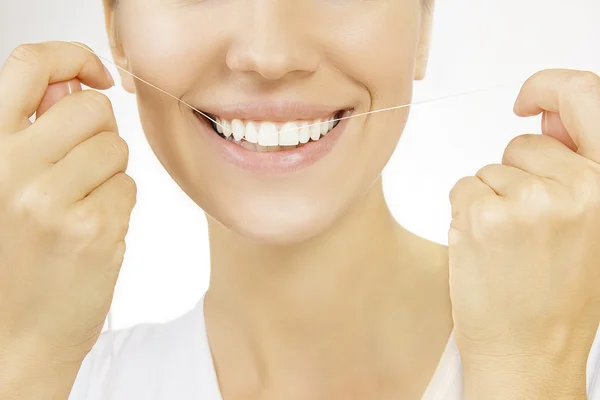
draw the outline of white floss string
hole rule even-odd
[[[397,106],[394,106],[351,115],[331,120],[333,122],[382,112],[395,110],[408,107],[415,105],[424,104],[469,95],[481,92],[490,91],[495,89],[511,87],[518,85],[522,85],[525,81],[521,81],[512,83],[488,87],[470,91],[444,96]],[[205,113],[197,109],[191,105],[177,97],[154,85],[139,77],[108,59],[99,55],[92,50],[76,42],[70,42],[73,44],[95,55],[100,59],[114,66],[125,73],[142,82],[185,105],[196,112],[203,116],[216,125],[226,129],[228,129]],[[330,120],[306,125],[310,127],[311,126],[325,124],[329,123]],[[284,129],[279,132],[285,131]]]
[[[430,103],[439,101],[473,94],[481,92],[490,91],[495,89],[511,87],[518,85],[522,85],[525,81],[520,81],[512,83],[488,87],[470,91],[414,102],[407,104],[389,107],[351,115],[334,119],[333,118],[332,122],[378,113],[400,109],[416,105]],[[140,77],[121,67],[112,61],[98,54],[92,50],[76,42],[69,42],[74,45],[83,49],[93,54],[97,57],[136,79],[153,88],[183,104],[203,116],[216,125],[225,128],[224,126],[210,116],[177,97],[158,87]],[[107,320],[107,327],[109,331],[112,331],[113,320],[110,311]],[[329,120],[317,123],[310,124],[307,126],[321,125],[329,122]]]
[[[413,102],[408,104],[401,105],[384,108],[338,118],[331,121],[333,122],[378,113],[400,109],[416,105],[430,103],[439,101],[473,94],[481,92],[489,91],[500,88],[505,88],[523,84],[526,81],[521,81],[512,83],[494,86],[474,90],[430,99],[426,100]],[[153,88],[183,104],[203,116],[216,125],[225,128],[224,126],[205,113],[197,109],[191,105],[177,97],[158,87],[125,69],[108,59],[99,55],[92,50],[76,42],[71,43],[93,54],[102,60],[114,66],[125,73]],[[113,323],[112,312],[109,312],[107,318],[107,325],[108,331],[113,331]],[[111,365],[115,355],[114,336],[111,336],[111,349],[110,353],[111,359]],[[329,120],[317,123],[310,124],[307,126],[321,125],[329,122]]]

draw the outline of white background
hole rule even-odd
[[[596,0],[513,0],[493,1],[471,0],[437,0],[434,34],[427,80],[416,84],[415,102],[505,84],[513,86],[456,98],[413,106],[409,123],[396,152],[385,172],[386,193],[394,214],[409,229],[431,240],[445,244],[449,218],[448,191],[461,176],[474,174],[483,165],[499,162],[504,147],[512,137],[524,133],[539,133],[539,118],[519,119],[512,114],[512,106],[520,83],[537,70],[556,67],[592,70],[600,74],[600,2]],[[209,269],[206,224],[202,211],[183,193],[162,168],[151,151],[141,131],[134,97],[117,86],[106,92],[113,102],[122,135],[130,145],[131,159],[128,172],[139,183],[138,203],[133,213],[126,256],[113,305],[114,328],[124,328],[142,322],[163,321],[175,318],[195,305],[207,288]],[[20,43],[53,40],[82,41],[106,58],[109,54],[100,0],[0,0],[0,59],[5,60],[11,49]],[[114,76],[119,77],[115,68],[108,65]]]

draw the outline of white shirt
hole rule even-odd
[[[171,322],[155,324],[142,324],[129,329],[103,333],[83,363],[70,396],[70,400],[222,400],[205,327],[203,297],[191,311]],[[459,353],[452,334],[422,400],[462,400],[462,371]],[[600,341],[598,333],[588,359],[587,375],[588,395],[589,400],[600,400],[600,384],[597,379],[600,354]]]

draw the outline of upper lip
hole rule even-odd
[[[254,102],[207,106],[198,109],[211,116],[230,120],[237,119],[255,121],[271,121],[275,122],[301,120],[313,120],[330,117],[340,111],[352,109],[352,107],[342,106],[317,105],[299,102],[283,101],[272,101],[270,102],[258,101]]]

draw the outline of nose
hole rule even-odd
[[[283,2],[269,0],[254,2],[251,12],[247,15],[245,24],[237,30],[236,35],[228,50],[226,62],[230,70],[236,72],[253,72],[268,80],[279,80],[291,74],[297,75],[310,74],[317,70],[320,60],[318,50],[312,45],[306,33],[310,28],[310,24],[294,13],[289,2]]]

